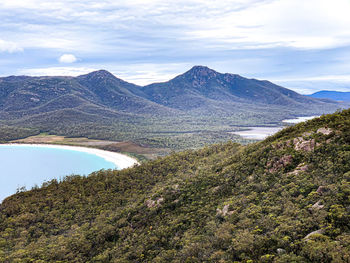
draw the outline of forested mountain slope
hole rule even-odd
[[[329,101],[325,101],[307,97],[276,85],[270,82],[244,78],[238,75],[230,74],[222,74],[203,66],[196,66],[187,72],[167,82],[153,84],[143,87],[126,82],[103,70],[76,77],[36,77],[16,76],[0,78],[0,120],[16,120],[27,123],[28,118],[40,121],[43,114],[49,115],[53,118],[58,119],[56,115],[63,111],[73,111],[81,114],[81,119],[77,113],[76,122],[85,122],[85,114],[93,114],[115,120],[140,116],[172,116],[187,115],[210,112],[211,115],[234,114],[241,112],[271,113],[271,110],[284,111],[293,110],[295,114],[300,114],[332,112],[341,107],[340,103]],[[61,122],[66,121],[62,117]],[[110,114],[105,114],[106,110]]]
[[[256,109],[260,107],[263,109],[267,107],[276,108],[278,107],[283,108],[285,107],[299,111],[306,110],[325,110],[332,105],[331,101],[326,102],[301,95],[291,90],[281,87],[270,82],[253,79],[248,79],[236,74],[222,74],[204,66],[195,66],[183,74],[178,76],[167,82],[151,84],[142,88],[148,99],[171,108],[202,111],[214,110],[220,110],[223,112],[233,112],[241,109],[246,110],[255,107]]]
[[[9,77],[0,79],[0,117],[3,118],[9,117],[14,118],[18,118],[46,113],[53,115],[59,110],[79,110],[86,114],[89,108],[93,109],[93,113],[103,116],[98,110],[107,110],[112,112],[116,115],[111,117],[119,118],[122,112],[129,114],[150,114],[154,115],[161,114],[166,115],[173,111],[143,98],[133,93],[137,86],[126,82],[117,78],[107,71],[101,70],[74,78],[75,77]]]
[[[121,171],[99,171],[87,177],[71,176],[60,182],[54,180],[37,189],[19,193],[4,200],[0,207],[0,262],[350,262],[350,109],[287,128],[261,142],[245,146],[229,143],[207,147],[201,150],[181,152]]]

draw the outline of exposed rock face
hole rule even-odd
[[[302,137],[298,137],[293,140],[294,148],[295,150],[300,151],[313,151],[315,147],[316,144],[314,139],[306,140]]]
[[[219,191],[220,187],[221,186],[217,186],[213,188],[212,187],[212,192],[215,193]]]
[[[308,170],[309,166],[305,164],[302,164],[298,166],[297,169],[301,171],[305,171]]]
[[[328,128],[324,128],[326,127],[322,128],[319,128],[317,131],[317,133],[321,133],[325,135],[330,135],[328,134],[332,133],[332,129]]]
[[[320,204],[322,203],[320,202],[322,202],[320,199],[319,201],[315,203],[312,207],[312,209],[317,210],[321,209],[325,206]]]
[[[159,207],[161,206],[161,203],[165,200],[163,199],[165,198],[161,197],[155,200],[149,199],[145,201],[145,203],[148,208]]]
[[[309,136],[313,134],[313,132],[305,132],[301,135],[304,137],[305,137]]]
[[[315,231],[314,231],[308,234],[303,238],[307,241],[311,238],[309,237],[312,237],[314,235],[318,234],[322,234],[326,231],[324,229],[320,229]]]
[[[155,207],[156,203],[154,200],[149,199],[145,201],[146,206],[149,208]]]
[[[286,250],[281,248],[277,248],[277,250],[276,250],[278,254],[279,255],[283,254],[287,251]]]
[[[229,211],[229,205],[225,205],[222,210],[218,208],[217,209],[217,214],[215,215],[220,216],[224,217],[224,216],[233,214],[233,211]]]
[[[293,171],[288,173],[288,175],[298,175],[300,172],[307,171],[309,167],[307,164],[301,163],[303,164],[299,164]]]
[[[328,191],[329,189],[325,186],[319,186],[317,190],[317,193],[322,194]]]
[[[279,159],[271,161],[267,163],[267,166],[270,167],[268,171],[271,173],[276,172],[280,169],[287,166],[288,165],[292,163],[293,159],[291,155],[287,155],[283,156]]]
[[[319,146],[320,144],[315,142],[315,139],[309,137],[315,134],[315,132],[308,132],[304,132],[301,137],[294,138],[293,140],[288,140],[287,142],[283,143],[278,143],[274,145],[273,144],[273,148],[278,149],[284,148],[286,146],[290,146],[292,142],[295,150],[300,151],[313,151],[315,147],[315,146]],[[324,128],[319,128],[316,132],[317,133],[320,133],[326,135],[332,134],[333,130],[329,128],[323,127]],[[328,138],[327,143],[331,142]]]

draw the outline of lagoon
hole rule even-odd
[[[40,186],[43,182],[62,178],[65,176],[74,174],[87,175],[95,171],[102,169],[120,169],[133,165],[134,159],[117,153],[113,153],[99,150],[80,147],[59,146],[45,145],[8,145],[0,145],[0,161],[1,165],[0,176],[0,203],[6,197],[15,193],[17,189],[24,186],[29,189],[36,185]],[[118,165],[118,156],[120,159],[120,165]]]
[[[232,132],[235,134],[239,135],[244,138],[247,139],[258,140],[262,140],[269,136],[274,134],[283,128],[284,127],[247,127],[247,130]]]
[[[247,139],[258,140],[262,140],[269,136],[270,136],[276,133],[285,127],[281,126],[276,126],[278,127],[246,127],[247,130],[232,132],[235,134],[239,135],[244,138]],[[282,120],[282,122],[290,125],[291,124],[295,124],[315,118],[320,116],[303,116],[301,117],[297,117],[293,119],[288,119]]]
[[[319,117],[320,116],[304,116],[302,117],[297,117],[293,119],[286,119],[281,121],[284,123],[296,124],[304,121],[311,120],[311,119]]]

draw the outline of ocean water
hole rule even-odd
[[[17,189],[24,186],[28,190],[36,185],[41,186],[43,182],[55,179],[59,179],[71,174],[87,175],[94,171],[102,169],[116,169],[115,164],[93,154],[71,150],[29,146],[14,146],[0,145],[0,203],[6,197],[15,193]]]

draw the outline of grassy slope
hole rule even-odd
[[[350,262],[350,252],[349,212],[350,204],[350,109],[344,112],[325,116],[288,128],[262,142],[246,146],[230,143],[208,147],[201,150],[178,153],[124,171],[101,171],[84,178],[77,176],[68,177],[62,182],[53,181],[42,188],[20,193],[5,200],[0,206],[0,262],[208,262]],[[297,150],[293,139],[303,135],[307,150]],[[315,132],[320,128],[329,127],[333,131],[328,135]],[[303,238],[308,234],[321,229],[323,234],[314,235],[307,240]],[[319,201],[318,206],[311,207]]]

